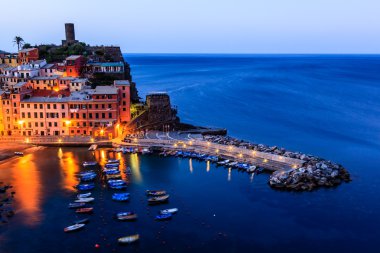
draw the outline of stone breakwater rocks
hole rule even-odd
[[[270,147],[262,144],[256,144],[234,138],[227,136],[204,136],[204,140],[225,145],[231,145],[242,148],[288,157],[301,160],[304,162],[302,167],[295,169],[290,169],[278,171],[275,172],[270,176],[269,183],[271,187],[279,189],[295,190],[300,191],[312,190],[321,187],[332,187],[351,180],[348,171],[340,165],[323,159],[318,157],[297,152],[286,151],[288,150],[274,146]]]

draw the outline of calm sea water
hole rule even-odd
[[[74,234],[64,234],[62,229],[77,217],[66,206],[75,196],[72,186],[76,184],[75,173],[80,170],[81,161],[91,159],[93,154],[81,148],[46,149],[0,165],[0,181],[13,182],[16,192],[15,206],[17,213],[8,225],[0,227],[0,252],[46,252],[53,249],[57,252],[208,252],[212,251],[227,252],[377,252],[380,220],[380,120],[380,56],[297,56],[249,55],[126,55],[142,98],[150,91],[168,91],[173,103],[178,106],[182,121],[200,125],[228,128],[231,136],[317,155],[342,163],[351,173],[353,181],[333,189],[325,189],[304,193],[281,192],[270,189],[267,183],[268,175],[264,174],[252,178],[247,174],[191,160],[150,156],[125,155],[121,157],[131,166],[133,173],[129,179],[132,197],[130,203],[116,203],[110,200],[111,192],[98,182],[94,194],[96,198],[95,211],[88,226],[82,231]],[[159,207],[147,207],[144,190],[150,188],[165,188],[171,193],[171,201],[163,207],[178,207],[181,211],[168,223],[157,223],[153,219]],[[139,214],[139,220],[133,223],[121,223],[111,219],[114,211],[133,210]],[[116,238],[135,232],[141,233],[141,242],[131,247],[121,247],[116,244]],[[96,151],[95,158],[102,162],[112,154],[105,151]],[[96,243],[101,244],[99,249],[93,248]]]

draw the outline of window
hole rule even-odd
[[[25,118],[25,114],[26,113],[22,112],[22,116],[20,117]]]
[[[96,104],[95,107],[95,109],[98,109],[98,104]]]
[[[92,109],[92,105],[90,103],[89,108],[90,109]]]
[[[48,126],[51,127],[52,127],[52,123],[50,122],[48,122]]]
[[[44,123],[42,122],[40,122],[40,127],[44,127]]]
[[[126,98],[126,94],[124,92],[122,96],[124,98]]]
[[[87,114],[83,113],[83,118],[86,119],[86,115]]]
[[[40,104],[39,107],[41,109],[43,109],[43,104]]]
[[[102,104],[102,109],[105,109],[105,104]]]
[[[105,116],[105,113],[102,113],[102,117],[104,120]]]
[[[42,120],[43,116],[43,113],[41,111],[40,113],[40,117]]]
[[[38,113],[36,112],[34,112],[34,118],[38,118]]]
[[[108,108],[111,109],[112,107],[112,105],[110,104],[108,104]]]
[[[27,108],[30,108],[30,104],[27,104]]]
[[[65,113],[62,113],[62,118],[65,118]]]
[[[95,116],[98,120],[99,117],[99,113],[96,113]]]
[[[89,118],[92,119],[92,113],[89,113]]]
[[[50,104],[47,104],[47,109],[50,109]]]
[[[29,112],[27,114],[29,119],[30,117],[31,119],[31,113]]]
[[[35,122],[35,127],[38,127],[38,122]]]
[[[83,126],[86,127],[86,122],[83,122]]]
[[[112,118],[112,113],[109,113],[109,118]]]
[[[58,126],[57,122],[54,122],[54,127],[57,127]]]
[[[63,104],[61,104],[61,109],[65,109],[65,105]]]
[[[79,113],[76,113],[76,118],[79,119]]]
[[[55,104],[53,104],[53,109],[57,109],[57,105]]]
[[[21,108],[24,108],[24,104],[21,104]],[[4,105],[4,100],[3,103]]]
[[[34,109],[37,109],[37,104],[34,104]]]

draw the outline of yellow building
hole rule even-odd
[[[18,55],[16,54],[7,54],[5,55],[1,55],[0,60],[0,64],[7,64],[9,66],[13,67],[17,67],[19,64]]]

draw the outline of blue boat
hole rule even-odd
[[[115,193],[112,195],[112,199],[116,201],[125,201],[129,200],[129,195],[131,194],[127,193]]]
[[[90,184],[80,184],[76,186],[77,189],[81,191],[90,190],[94,189],[95,185],[92,183],[88,183]]]
[[[83,167],[96,166],[98,163],[95,161],[86,161],[82,163]]]
[[[117,163],[109,163],[105,164],[105,167],[108,168],[118,168],[119,166],[119,164]]]
[[[170,213],[166,213],[168,214],[161,214],[156,216],[155,219],[158,220],[162,221],[163,220],[168,220],[172,218],[172,214]]]
[[[122,190],[127,188],[127,185],[110,185],[108,186],[112,189],[118,190]]]
[[[120,174],[120,171],[117,169],[113,170],[108,170],[104,172],[106,175],[111,175]]]
[[[122,183],[126,182],[120,179],[111,179],[107,181],[109,182],[107,183],[112,184],[114,184],[117,183],[115,184],[119,183],[124,182]]]
[[[111,186],[126,185],[127,185],[127,183],[121,180],[121,181],[114,182],[108,183],[110,187]]]
[[[119,164],[120,162],[120,160],[116,159],[109,159],[107,162],[108,164],[115,163]]]
[[[87,181],[91,181],[95,179],[96,178],[96,174],[87,174],[89,175],[82,176],[80,179],[80,181],[86,182]]]

